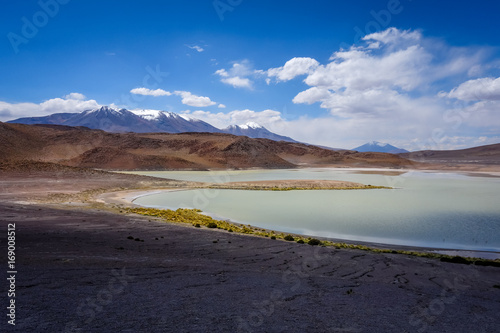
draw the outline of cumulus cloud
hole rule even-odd
[[[500,100],[500,78],[494,78],[488,77],[486,78],[481,78],[467,81],[461,84],[457,87],[453,89],[447,94],[440,94],[440,96],[445,96],[450,98],[454,98],[465,101],[469,101],[490,100],[496,101]]]
[[[294,104],[309,104],[320,103],[320,107],[329,110],[332,115],[346,118],[375,117],[392,114],[393,115],[406,116],[403,110],[410,113],[432,104],[427,98],[429,87],[441,79],[461,75],[466,75],[472,67],[478,66],[481,60],[481,52],[466,49],[452,48],[424,37],[420,31],[390,29],[366,35],[362,38],[363,44],[334,52],[327,63],[323,64],[312,58],[291,58],[282,67],[272,68],[266,71],[268,78],[274,78],[279,82],[288,81],[300,75],[305,75],[303,82],[310,88],[298,92],[293,99]],[[436,104],[443,104],[437,100]]]
[[[50,99],[38,104],[36,103],[11,103],[0,101],[0,121],[7,121],[25,117],[34,117],[43,116],[55,113],[74,113],[97,108],[101,106],[94,100],[85,100],[85,96],[79,93],[71,93],[61,98],[56,98]]]
[[[215,113],[201,110],[191,111],[187,110],[182,112],[184,115],[188,115],[205,121],[219,128],[224,128],[230,125],[240,125],[249,122],[254,122],[266,127],[271,127],[279,123],[284,121],[279,111],[271,110],[256,111],[247,109],[243,110],[235,110],[225,113],[221,112]]]
[[[135,88],[130,91],[133,94],[149,96],[153,96],[157,97],[160,96],[168,96],[172,95],[172,93],[161,89],[152,90],[147,88],[141,87],[139,88]]]
[[[313,87],[301,92],[294,97],[293,102],[297,104],[303,103],[304,104],[312,104],[318,101],[328,100],[327,99],[332,96],[331,95],[330,91],[325,88]]]
[[[222,77],[221,82],[231,85],[234,87],[239,88],[252,88],[252,82],[250,79],[246,78],[242,78],[238,76],[234,76],[236,77]]]
[[[242,88],[253,89],[253,79],[254,77],[262,75],[263,71],[257,70],[253,70],[251,65],[248,60],[244,60],[239,62],[234,62],[232,66],[229,70],[223,69],[218,70],[213,74],[219,75],[221,82],[232,86],[236,88]]]
[[[320,63],[316,60],[311,58],[305,57],[296,57],[286,62],[284,66],[276,68],[272,68],[267,71],[268,77],[276,77],[278,81],[289,81],[297,76],[307,74],[314,70]]]
[[[63,97],[66,99],[81,100],[85,100],[86,98],[86,96],[80,93],[71,93]]]
[[[161,89],[152,90],[147,88],[142,87],[140,88],[135,88],[130,91],[131,93],[140,95],[153,96],[157,97],[160,96],[167,96],[176,95],[182,98],[181,102],[185,105],[196,107],[206,107],[211,106],[217,104],[216,102],[212,101],[207,97],[195,95],[188,91],[175,91],[172,93],[168,91]]]
[[[216,102],[212,101],[211,101],[209,97],[199,96],[195,95],[190,92],[186,91],[175,91],[174,94],[182,97],[182,101],[181,102],[186,105],[196,107],[204,107],[211,106],[217,104]]]

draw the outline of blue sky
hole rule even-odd
[[[111,105],[133,109],[157,109],[189,114],[219,127],[255,121],[278,133],[303,141],[336,147],[351,148],[372,140],[384,141],[411,150],[460,148],[500,142],[500,41],[498,17],[500,3],[493,1],[420,1],[400,0],[370,1],[261,1],[240,0],[176,1],[114,1],[42,0],[4,3],[0,24],[0,121],[59,112],[77,112],[101,105]]]

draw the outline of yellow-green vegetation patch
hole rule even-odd
[[[395,189],[391,187],[366,185],[364,186],[338,187],[334,186],[283,186],[250,186],[228,185],[212,185],[207,188],[214,189],[220,189],[243,190],[268,191],[281,191],[304,190],[353,190],[376,189]]]
[[[341,249],[351,249],[367,251],[378,253],[386,253],[399,254],[436,259],[447,262],[485,266],[491,266],[500,267],[500,259],[491,260],[479,258],[475,258],[445,255],[436,253],[412,251],[384,249],[376,248],[362,245],[334,242],[325,240],[321,241],[317,239],[309,237],[287,235],[250,226],[237,224],[222,220],[217,220],[207,215],[201,214],[202,210],[180,208],[176,210],[148,208],[127,208],[126,212],[149,216],[158,217],[172,222],[185,223],[191,224],[195,227],[215,228],[243,234],[248,234],[275,239],[280,239],[288,241],[294,241],[300,244],[316,245]]]
[[[209,216],[202,214],[200,209],[190,209],[180,208],[174,211],[169,209],[164,210],[151,208],[128,208],[127,212],[149,216],[158,217],[172,222],[187,223],[191,224],[196,227],[200,227],[203,226],[209,228],[216,228],[226,230],[231,232],[235,232],[247,234],[257,234],[257,230],[243,225],[239,225],[221,220],[216,220]]]

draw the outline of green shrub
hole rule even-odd
[[[269,238],[275,240],[276,239],[276,235],[275,237],[274,235]]]
[[[193,225],[195,226],[193,227],[200,228],[201,227],[199,223],[197,223]]]
[[[217,224],[213,222],[209,222],[207,225],[207,228],[217,228]]]
[[[317,239],[312,238],[312,240],[311,238],[308,242],[309,245],[314,245],[312,246],[318,245],[322,244],[320,243],[322,242]]]
[[[297,242],[297,243],[302,244],[304,244],[305,243],[303,239],[299,239]]]
[[[439,260],[446,262],[458,263],[463,264],[471,264],[471,262],[465,258],[459,256],[455,256],[450,258],[446,257],[443,257]]]
[[[289,241],[294,241],[294,237],[292,235],[288,235],[284,237],[284,240]]]

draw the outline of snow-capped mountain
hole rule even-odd
[[[33,124],[49,124],[73,126],[84,126],[93,129],[99,129],[110,132],[135,132],[139,133],[152,132],[167,132],[171,133],[190,132],[221,132],[220,130],[203,121],[195,119],[187,119],[175,113],[152,110],[147,110],[131,111],[124,109],[117,109],[105,106],[98,109],[88,110],[78,113],[60,113],[42,117],[19,118],[8,122],[12,123]]]
[[[154,124],[125,109],[116,109],[104,106],[94,110],[87,110],[76,114],[66,120],[61,124],[71,126],[84,126],[93,129],[100,129],[109,132],[153,132],[157,130]]]
[[[361,146],[351,149],[360,152],[381,152],[395,154],[408,152],[407,150],[396,147],[391,145],[387,143],[383,143],[375,141],[372,141]]]
[[[247,136],[251,138],[263,138],[277,141],[298,142],[291,138],[273,133],[262,126],[254,122],[249,122],[243,125],[232,125],[222,130],[215,127],[206,122],[187,115],[164,111],[154,110],[136,110],[130,111],[126,109],[118,109],[107,106],[103,106],[97,109],[84,111],[77,113],[58,113],[41,117],[35,117],[21,118],[9,121],[7,123],[18,123],[31,125],[36,124],[46,124],[76,126],[82,126],[94,129],[98,129],[110,132],[135,132],[139,133],[158,132],[178,133],[185,132],[195,132],[226,133],[236,135]]]
[[[265,138],[277,141],[297,142],[289,137],[279,135],[271,132],[262,126],[253,122],[250,122],[244,125],[233,125],[221,130],[203,121],[190,116],[171,112],[154,110],[134,110],[132,111],[104,106],[97,109],[84,111],[79,113],[59,113],[41,117],[20,118],[15,120],[8,121],[9,123],[36,124],[46,124],[76,126],[84,126],[93,129],[98,129],[110,132],[135,132],[139,133],[156,132],[181,133],[182,132],[198,132],[227,133],[235,135],[241,135],[253,138]]]
[[[177,114],[172,112],[153,110],[134,110],[133,113],[142,118],[155,124],[159,132],[179,133],[182,132],[221,132],[219,129],[201,120]]]
[[[251,138],[264,138],[272,140],[277,141],[298,142],[289,137],[279,135],[271,132],[264,127],[254,122],[249,122],[243,125],[232,125],[222,130],[223,132],[235,135],[247,136]]]

